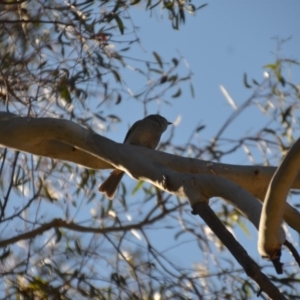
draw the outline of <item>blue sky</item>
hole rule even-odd
[[[166,60],[180,53],[187,61],[193,73],[193,83],[195,91],[195,99],[191,98],[188,88],[184,89],[184,95],[177,99],[171,99],[172,106],[161,105],[161,114],[173,122],[180,114],[182,121],[178,124],[175,134],[174,141],[178,144],[184,144],[194,128],[200,123],[207,126],[200,134],[198,144],[199,148],[207,141],[211,140],[233,110],[228,104],[220,90],[220,85],[224,86],[238,105],[243,102],[251,95],[251,91],[245,88],[243,82],[243,74],[247,73],[249,78],[255,78],[258,82],[263,79],[263,65],[276,61],[277,43],[274,38],[284,39],[291,38],[283,47],[281,53],[289,58],[300,60],[300,20],[299,16],[300,8],[300,0],[239,1],[235,0],[227,1],[210,1],[208,6],[197,12],[197,16],[187,16],[186,24],[181,26],[179,31],[173,30],[167,18],[167,13],[161,16],[157,10],[150,19],[150,12],[139,6],[130,8],[130,13],[135,23],[139,27],[138,34],[141,38],[143,50],[135,46],[133,51],[127,54],[136,58],[153,60],[152,52],[156,51]],[[207,253],[200,252],[196,241],[190,235],[174,241],[173,233],[180,229],[176,222],[177,229],[164,228],[165,223],[174,225],[170,219],[166,219],[163,223],[150,228],[156,247],[163,251],[175,245],[173,250],[164,252],[175,261],[180,260],[187,266],[191,266],[191,262],[195,263],[204,261]],[[118,142],[122,142],[129,126],[143,117],[143,107],[131,99],[125,99],[118,105],[108,104],[107,114],[112,113],[122,118],[122,122],[114,124],[110,129],[102,134]],[[223,134],[227,137],[240,136],[266,121],[253,109],[235,121]],[[247,237],[241,228],[234,229],[235,233],[254,259],[262,263],[256,248],[256,231],[249,225],[252,237]],[[223,163],[250,164],[246,156],[239,153],[226,158]],[[128,196],[128,203],[133,204],[131,214],[139,216],[143,211],[138,210],[142,205],[138,196],[132,199]],[[93,203],[80,208],[80,213],[75,221],[90,218],[90,209]],[[125,176],[123,180],[127,184],[128,192],[134,188],[137,182]],[[140,88],[138,78],[134,76],[125,80],[132,82],[137,81],[132,87],[136,89]],[[150,113],[156,113],[159,105],[152,103]],[[300,83],[300,70],[292,76]],[[289,254],[285,258],[288,263],[293,262],[293,258]],[[206,2],[194,0],[200,5]],[[164,134],[163,139],[168,135],[168,131]],[[271,267],[270,263],[264,263]],[[80,203],[80,199],[75,200]]]
[[[174,141],[178,144],[183,144],[199,122],[207,127],[200,133],[199,146],[213,137],[233,110],[228,104],[221,92],[219,86],[223,85],[238,105],[244,102],[252,92],[243,85],[243,74],[247,73],[249,79],[255,78],[259,82],[263,80],[264,65],[275,61],[278,50],[278,44],[276,39],[291,39],[283,45],[280,53],[288,58],[299,60],[300,48],[300,0],[276,1],[209,1],[209,5],[197,12],[196,17],[188,16],[185,26],[181,26],[179,32],[172,29],[165,13],[162,17],[158,12],[152,16],[141,7],[132,10],[131,15],[139,29],[138,33],[141,38],[145,52],[136,51],[137,57],[153,59],[152,51],[156,51],[165,59],[174,56],[179,52],[188,62],[194,75],[193,80],[196,98],[192,99],[187,89],[181,98],[171,101],[173,106],[161,106],[161,114],[173,122],[179,114],[183,119],[177,128]],[[113,112],[122,117],[122,123],[117,123],[112,130],[105,135],[110,138],[122,142],[129,125],[143,116],[143,109],[133,101],[125,101],[119,106],[111,107]],[[225,137],[240,136],[266,121],[254,108],[240,117],[224,133]],[[250,226],[251,237],[246,237],[244,232],[236,228],[236,234],[256,260],[260,260],[256,246],[256,231]],[[222,162],[240,164],[249,164],[246,155],[235,155]],[[184,258],[186,262],[190,259],[195,262],[199,254],[198,250],[192,249],[191,244],[187,244],[185,250],[179,250],[192,255]],[[168,248],[169,242],[167,236],[171,236],[170,232],[160,232],[159,245],[163,248]],[[300,82],[300,75],[299,70],[291,75],[296,82]],[[137,182],[128,181],[128,189],[133,188]],[[156,112],[158,106],[154,103],[152,113]],[[288,255],[286,260],[290,263],[294,259]]]
[[[194,75],[193,80],[195,91],[195,98],[192,100],[188,88],[180,99],[171,100],[173,106],[162,106],[161,113],[173,122],[179,114],[183,119],[177,130],[175,139],[179,144],[184,136],[189,136],[190,132],[199,122],[206,125],[206,129],[201,134],[201,140],[210,140],[233,110],[228,104],[221,92],[219,86],[223,85],[237,104],[242,103],[251,95],[251,91],[245,88],[243,84],[243,74],[247,73],[249,79],[263,80],[263,65],[274,62],[276,58],[277,48],[276,38],[283,39],[292,38],[284,44],[281,53],[290,58],[299,58],[300,42],[300,22],[298,13],[300,9],[300,2],[295,0],[285,1],[210,1],[208,6],[197,12],[196,16],[187,16],[186,24],[181,26],[179,31],[172,30],[166,14],[160,15],[158,11],[150,16],[150,12],[145,12],[142,7],[137,7],[130,12],[135,23],[139,28],[138,33],[141,39],[144,52],[137,48],[136,57],[153,59],[152,51],[157,51],[165,60],[180,53],[188,62]],[[124,123],[116,125],[115,130],[107,135],[116,140],[122,141],[128,127],[132,123],[143,116],[142,107],[137,105],[134,101],[129,101],[113,108],[114,113],[121,115]],[[243,119],[237,122],[239,129],[245,131],[250,130],[254,126],[250,116],[243,115]],[[235,132],[229,131],[224,134],[230,136]],[[292,74],[299,80],[300,74]],[[157,109],[156,103],[153,107],[154,114]],[[128,114],[122,114],[125,108]],[[136,55],[132,51],[129,55]],[[200,1],[199,5],[205,3]]]

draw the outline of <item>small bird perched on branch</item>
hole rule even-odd
[[[142,146],[150,148],[155,149],[158,144],[162,134],[167,128],[168,124],[169,125],[173,123],[169,122],[163,117],[157,114],[155,115],[150,115],[141,120],[134,123],[127,133],[125,138],[124,143],[134,145]],[[109,199],[113,198],[116,191],[117,187],[121,180],[124,174],[122,170],[115,169],[105,181],[99,186],[99,191],[105,194]]]

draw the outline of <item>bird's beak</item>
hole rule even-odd
[[[168,122],[168,125],[174,124],[172,122]]]

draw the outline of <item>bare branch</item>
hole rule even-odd
[[[175,207],[174,208],[163,211],[159,214],[153,217],[154,218],[149,218],[149,215],[145,217],[146,218],[138,223],[136,223],[124,226],[116,227],[95,228],[79,225],[73,222],[68,222],[64,220],[56,218],[51,221],[44,224],[37,228],[25,233],[20,234],[14,237],[4,240],[0,241],[0,248],[7,247],[7,246],[20,241],[23,240],[31,239],[51,229],[56,228],[64,228],[75,231],[79,232],[90,233],[102,234],[114,232],[124,232],[129,231],[135,229],[142,229],[146,225],[152,224],[162,218],[169,213],[178,209],[179,208]]]
[[[193,205],[193,214],[198,214],[206,223],[228,249],[244,269],[248,276],[252,278],[259,285],[260,289],[266,293],[271,299],[286,299],[280,292],[276,286],[269,280],[267,276],[263,274],[260,270],[260,268],[252,258],[248,254],[245,250],[229,231],[225,227],[207,203],[198,203]],[[262,293],[259,290],[258,294]]]

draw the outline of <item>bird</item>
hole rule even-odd
[[[126,135],[123,143],[128,144],[146,147],[148,148],[155,149],[159,143],[162,133],[167,129],[168,125],[172,124],[171,122],[167,121],[167,119],[157,114],[147,115],[144,119],[135,122],[128,131]],[[105,194],[109,199],[113,199],[117,188],[125,172],[118,169],[114,169],[111,173],[107,179],[99,186],[99,191]]]

